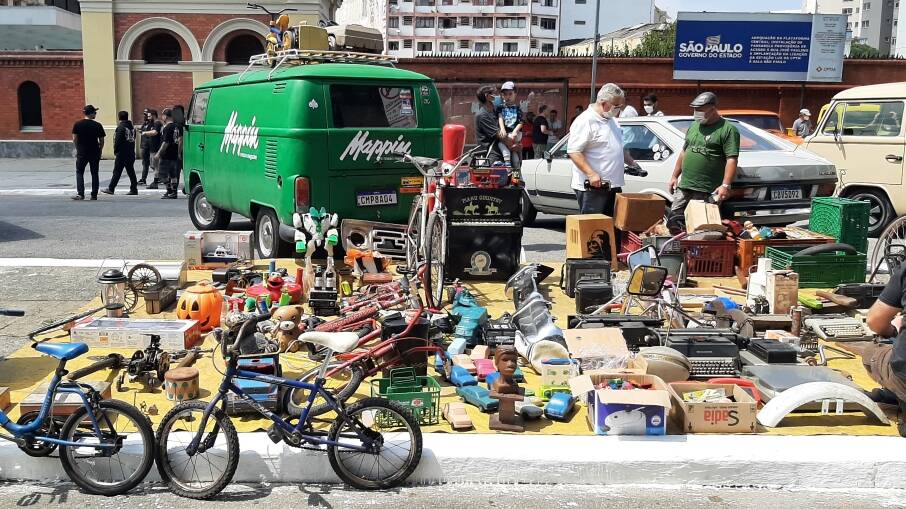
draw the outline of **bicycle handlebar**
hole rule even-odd
[[[0,308],[0,316],[4,316],[19,317],[25,316],[25,310],[10,309],[6,309]]]
[[[459,160],[451,167],[449,171],[444,172],[442,168],[442,162],[440,159],[420,158],[407,153],[396,153],[390,154],[398,160],[412,164],[424,177],[448,177],[468,159],[481,150],[480,144],[465,152]],[[420,160],[430,160],[436,167],[441,169],[440,173],[430,172],[425,168],[430,163],[421,164]]]
[[[289,11],[299,11],[295,8],[285,8],[281,10],[276,12],[272,12],[268,10],[265,6],[259,4],[253,3],[247,3],[247,8],[252,9],[258,9],[262,10],[271,16],[275,20],[277,15],[278,16],[284,12]]]

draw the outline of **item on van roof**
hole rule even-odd
[[[332,22],[321,23],[327,33],[328,46],[330,50],[337,51],[347,51],[380,54],[384,49],[384,41],[383,36],[379,30],[357,24],[339,24]]]

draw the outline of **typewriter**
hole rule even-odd
[[[839,315],[835,315],[832,317],[825,316],[805,318],[803,322],[804,327],[822,339],[829,341],[843,342],[848,341],[870,341],[874,338],[874,334],[860,319]]]
[[[659,331],[662,337],[666,337],[666,345],[684,354],[690,361],[692,368],[690,375],[690,379],[707,379],[715,377],[736,377],[739,373],[739,344],[745,341],[732,331],[716,329],[672,329],[668,332],[665,328]]]

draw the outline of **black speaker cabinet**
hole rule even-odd
[[[522,226],[496,226],[492,224],[477,226],[465,226],[452,223],[449,227],[445,268],[446,272],[446,279],[505,281],[518,270],[522,237]]]

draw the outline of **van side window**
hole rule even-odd
[[[840,127],[845,107],[844,103],[837,103],[833,110],[828,113],[827,119],[822,129],[822,134],[829,135],[833,135]]]
[[[188,124],[204,124],[205,120],[207,107],[210,94],[210,90],[200,90],[194,94],[190,108],[190,112],[188,120]]]
[[[882,136],[886,137],[899,136],[902,126],[904,107],[903,102],[858,102],[856,103],[848,103],[843,118],[843,134],[849,136]]]
[[[384,87],[369,85],[330,85],[333,127],[340,128],[417,128],[417,119],[413,97],[413,89],[404,87]]]

